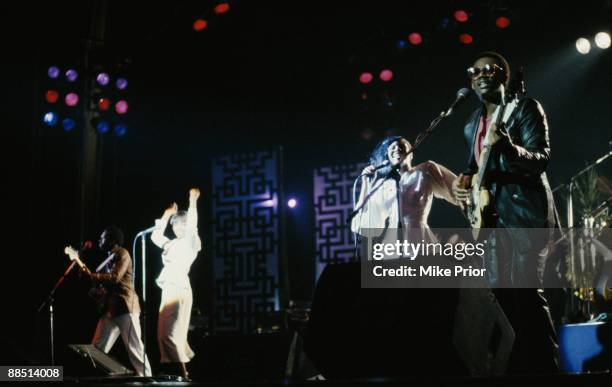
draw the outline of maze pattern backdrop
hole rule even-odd
[[[252,333],[257,330],[259,321],[263,321],[266,314],[279,310],[279,208],[278,204],[279,190],[279,155],[277,151],[264,151],[214,158],[212,165],[213,187],[213,259],[215,288],[213,326],[215,331]]]
[[[314,199],[316,228],[315,232],[316,256],[316,277],[317,279],[327,264],[347,262],[355,260],[354,239],[347,221],[352,211],[353,182],[367,164],[361,163],[354,164],[336,165],[317,168],[314,172]]]

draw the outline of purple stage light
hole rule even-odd
[[[55,79],[59,76],[60,72],[59,68],[55,66],[51,66],[48,70],[48,74],[49,78]]]
[[[69,82],[73,82],[77,80],[78,76],[78,72],[77,71],[73,69],[70,69],[66,71],[66,77]]]
[[[128,84],[128,83],[127,79],[123,78],[118,78],[116,82],[116,86],[119,90],[123,90],[127,88]]]
[[[99,85],[104,86],[108,85],[110,78],[108,74],[103,72],[97,75],[96,80]]]
[[[292,209],[296,208],[298,203],[296,199],[294,198],[290,198],[287,203],[288,207]]]

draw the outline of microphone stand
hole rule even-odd
[[[411,148],[406,155],[408,155],[414,152],[424,141],[437,127],[445,118],[451,116],[458,101],[455,101],[450,108],[446,110],[441,112],[438,116],[431,121],[429,127],[424,131],[419,134],[415,140]]]
[[[49,305],[49,316],[50,338],[50,344],[51,366],[55,365],[54,350],[54,308],[53,310],[54,295],[56,291],[63,282],[67,276],[72,270],[77,262],[73,260],[63,274],[55,284],[47,297],[42,303],[36,311],[40,313],[45,306],[45,305]]]
[[[147,319],[146,291],[146,240],[145,236],[152,230],[148,229],[140,232],[136,235],[134,243],[139,238],[141,238],[141,267],[142,276],[141,280],[142,294],[142,303],[143,307],[141,308],[142,318],[143,323],[142,324],[143,358],[143,373],[146,373],[146,360],[147,337],[146,333]]]

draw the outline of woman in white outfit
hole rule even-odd
[[[201,192],[196,188],[192,188],[189,193],[189,207],[187,211],[178,211],[178,207],[175,202],[165,211],[161,219],[156,220],[156,228],[151,236],[152,241],[162,249],[162,261],[164,266],[156,282],[162,290],[162,297],[159,311],[157,335],[162,365],[170,372],[179,374],[187,379],[188,375],[185,364],[193,358],[194,354],[187,341],[187,337],[192,307],[192,292],[188,275],[191,266],[201,248],[201,242],[198,233],[197,201]],[[170,239],[163,235],[169,221],[176,238]]]
[[[441,198],[455,205],[457,202],[452,191],[452,183],[456,175],[445,167],[432,161],[427,161],[412,167],[412,153],[408,154],[411,144],[404,138],[400,136],[392,136],[386,138],[379,143],[370,157],[370,165],[364,169],[359,200],[356,204],[355,208],[358,212],[352,220],[351,228],[353,232],[376,238],[382,235],[382,239],[392,241],[402,237],[397,232],[397,228],[410,229],[422,229],[429,238],[433,238],[428,225],[428,217],[434,197]],[[386,167],[376,170],[375,166],[388,162]]]

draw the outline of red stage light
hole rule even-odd
[[[372,74],[368,72],[364,72],[359,76],[359,80],[362,84],[366,84],[370,83],[373,79],[373,75]]]
[[[496,26],[499,28],[504,29],[510,26],[510,20],[509,18],[504,16],[501,16],[496,19]]]
[[[200,31],[204,30],[207,26],[207,21],[203,19],[198,19],[194,22],[193,26],[194,30],[199,32]]]
[[[460,42],[464,44],[470,44],[473,42],[473,38],[470,34],[466,33],[464,33],[459,36],[459,38]]]
[[[457,21],[462,23],[468,21],[469,17],[466,11],[459,9],[461,10],[456,10],[454,13],[454,17]]]
[[[54,90],[48,90],[45,95],[45,100],[49,103],[56,103],[58,99],[58,92]]]
[[[229,11],[230,7],[228,3],[224,2],[224,3],[217,4],[214,9],[214,12],[217,14],[221,14],[225,13]]]
[[[413,45],[417,45],[421,44],[423,40],[421,34],[416,32],[412,32],[414,33],[410,33],[408,37],[408,41]]]
[[[386,82],[390,81],[393,77],[393,73],[392,71],[388,69],[383,69],[379,75],[379,76],[381,80]]]
[[[98,102],[98,106],[99,110],[103,111],[107,111],[110,107],[110,100],[106,98],[100,98]]]

